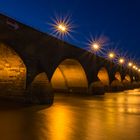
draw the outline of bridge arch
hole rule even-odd
[[[32,102],[44,104],[44,103],[47,104],[45,103],[50,104],[52,104],[53,100],[53,96],[54,96],[53,92],[52,87],[45,72],[41,72],[43,73],[39,73],[33,80],[30,87],[30,91],[29,94],[30,94],[32,98],[31,100]]]
[[[102,67],[98,72],[97,76],[99,79],[103,84],[103,85],[108,86],[110,82],[109,77],[109,75],[107,69],[104,67]]]
[[[74,59],[66,59],[60,63],[56,69],[53,75],[51,80],[52,86],[54,89],[54,90],[63,92],[64,91],[69,92],[67,91],[72,92],[86,92],[88,87],[88,81],[86,75],[86,74],[83,67],[82,66],[79,62],[80,61],[78,61]]]
[[[46,92],[44,91],[48,89],[46,89],[48,84],[49,84],[49,81],[45,72],[41,72],[43,73],[39,73],[33,80],[31,84],[31,93],[33,93],[33,94],[37,92]]]
[[[131,78],[129,74],[127,74],[124,79],[123,81],[130,82],[131,82]]]
[[[116,72],[115,75],[115,79],[119,81],[120,83],[122,80],[120,72]]]
[[[2,43],[0,43],[0,91],[4,91],[0,93],[2,94],[1,95],[11,94],[11,95],[15,94],[17,95],[22,94],[26,87],[26,67],[23,61],[17,53],[10,47]]]
[[[118,71],[114,73],[113,77],[113,81],[111,83],[111,90],[115,91],[119,91],[123,90],[123,86],[122,77],[121,73]]]

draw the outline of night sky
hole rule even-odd
[[[51,23],[53,18],[57,15],[58,16],[71,16],[71,20],[73,23],[75,28],[71,34],[74,37],[67,37],[66,41],[79,47],[87,47],[86,44],[91,35],[94,37],[105,36],[109,39],[108,44],[105,49],[112,48],[117,48],[120,53],[126,54],[131,57],[140,60],[138,57],[140,57],[139,35],[140,31],[140,0],[68,0],[11,0],[0,0],[0,12],[10,16],[18,20],[19,21],[38,29],[42,31],[47,33],[51,33],[50,26],[48,23]]]

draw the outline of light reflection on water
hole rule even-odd
[[[21,107],[16,109],[13,108],[7,109],[0,108],[0,140],[139,140],[140,138],[140,90],[132,90],[114,94],[109,93],[104,96],[87,97],[59,96],[55,96],[55,100],[53,106],[50,107],[44,106]]]

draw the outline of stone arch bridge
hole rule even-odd
[[[54,94],[52,92],[62,92],[80,94],[102,94],[106,91],[115,91],[139,87],[139,83],[140,77],[136,72],[124,67],[115,64],[103,58],[94,55],[86,50],[79,48],[55,38],[49,35],[36,30],[21,23],[4,15],[0,15],[0,86],[1,96],[5,96],[16,97],[23,96],[28,97],[33,101],[39,103],[52,103]]]

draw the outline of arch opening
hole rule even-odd
[[[59,65],[56,69],[52,77],[51,81],[53,89],[57,92],[76,92],[81,93],[82,91],[82,93],[87,91],[88,85],[88,81],[84,70],[82,66],[77,60],[71,59],[67,59],[65,60],[60,64]]]
[[[116,72],[114,76],[115,79],[111,82],[111,86],[113,91],[121,91],[123,88],[122,80],[120,72]]]
[[[115,75],[115,79],[119,81],[120,83],[122,81],[121,74],[118,72],[116,72]]]
[[[31,101],[37,103],[44,104],[48,103],[46,104],[52,104],[54,95],[53,92],[52,87],[45,72],[41,72],[43,73],[38,74],[33,80],[31,84],[30,89]]]
[[[127,74],[124,79],[124,82],[129,82],[130,84],[131,80],[131,79],[129,75]]]
[[[103,84],[103,85],[108,86],[110,81],[109,82],[109,78],[108,71],[105,69],[107,68],[101,68],[99,71],[97,76],[99,79]]]
[[[41,73],[36,76],[31,84],[31,93],[35,94],[33,93],[37,92],[38,93],[41,92],[45,92],[46,89],[47,91],[47,85],[49,85],[49,81],[45,72],[44,72],[42,73]]]
[[[1,93],[2,97],[4,95],[14,95],[12,94],[20,95],[22,94],[26,87],[26,65],[25,67],[24,63],[20,57],[13,49],[8,46],[4,44],[0,43],[0,91],[2,91]]]

